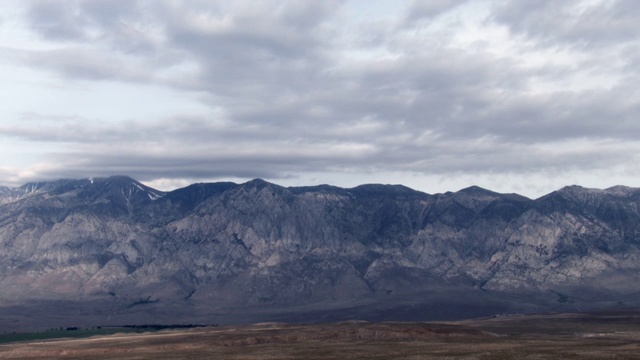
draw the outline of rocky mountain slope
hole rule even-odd
[[[324,185],[286,188],[257,179],[243,184],[225,183],[197,184],[166,193],[148,187],[125,176],[98,179],[62,180],[0,189],[0,312],[32,314],[33,308],[52,307],[56,313],[72,312],[77,320],[99,324],[118,314],[129,314],[117,321],[183,321],[187,319],[207,319],[237,322],[280,319],[317,320],[351,318],[388,319],[446,319],[506,312],[524,312],[638,305],[640,290],[640,190],[621,186],[600,190],[569,186],[535,200],[512,194],[500,194],[474,186],[455,193],[429,195],[398,185],[364,185],[349,189]]]

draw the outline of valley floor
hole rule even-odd
[[[246,326],[209,327],[142,333],[121,333],[84,338],[21,342],[0,345],[0,359],[210,359],[608,359],[640,359],[640,311],[626,311],[594,314],[514,315],[456,322],[422,323],[372,323],[355,321],[330,324],[289,324],[269,323]]]

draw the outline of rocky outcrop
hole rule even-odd
[[[604,190],[567,187],[535,200],[512,194],[499,194],[475,186],[453,193],[430,195],[401,186],[365,185],[349,189],[326,186],[284,188],[258,179],[244,184],[224,183],[196,184],[167,193],[152,189],[126,176],[101,179],[65,180],[0,189],[0,305],[30,300],[113,300],[129,310],[169,303],[186,311],[230,311],[235,308],[258,313],[266,309],[300,308],[312,312],[367,305],[373,309],[440,304],[456,294],[449,303],[460,307],[492,304],[478,314],[501,310],[527,302],[534,309],[573,304],[628,305],[640,289],[638,278],[640,267],[640,190],[620,186]]]

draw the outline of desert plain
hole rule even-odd
[[[252,325],[199,327],[184,329],[168,329],[150,332],[117,332],[113,334],[84,337],[83,330],[68,331],[66,335],[57,334],[56,338],[20,341],[19,334],[12,334],[14,340],[0,344],[0,359],[283,359],[636,359],[640,358],[640,311],[625,310],[612,312],[532,315],[506,314],[488,318],[451,322],[389,322],[375,323],[360,321],[318,324],[261,323]]]

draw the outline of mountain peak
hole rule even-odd
[[[261,178],[256,178],[246,182],[245,184],[258,185],[262,185],[271,184],[271,183]]]
[[[557,194],[566,198],[577,199],[582,199],[588,197],[598,196],[606,193],[605,190],[593,188],[589,188],[578,185],[568,185],[570,186],[565,186],[551,194]]]
[[[461,189],[456,193],[459,193],[467,195],[479,195],[486,196],[488,195],[493,196],[500,195],[499,193],[483,188],[479,186],[474,185],[466,188]]]
[[[371,195],[381,195],[385,194],[390,195],[390,194],[397,195],[406,195],[425,194],[410,188],[403,185],[391,184],[363,184],[350,189],[349,190],[355,193],[361,193]]]
[[[277,187],[279,188],[280,186],[269,182],[265,180],[260,178],[256,178],[245,183],[241,185],[249,188],[255,188],[258,190],[260,190],[266,187],[271,188]]]
[[[631,187],[620,185],[615,185],[604,190],[607,192],[615,195],[622,196],[627,196],[634,192],[636,189]]]
[[[119,175],[117,176],[113,176],[106,178],[101,178],[89,179],[92,186],[96,186],[103,189],[103,191],[112,191],[121,192],[125,197],[129,198],[135,196],[141,195],[142,198],[147,198],[151,200],[155,200],[165,195],[165,193],[147,186],[128,176]]]
[[[558,192],[568,192],[572,193],[579,192],[585,192],[597,190],[599,189],[593,189],[584,187],[579,185],[574,184],[572,185],[568,185],[563,187],[558,190]]]
[[[89,178],[76,180],[70,179],[65,179],[47,182],[36,182],[28,183],[18,188],[19,192],[28,195],[40,193],[44,192],[56,195],[74,191],[80,191],[86,196],[93,198],[104,196],[111,193],[131,198],[137,194],[149,199],[154,200],[164,196],[164,192],[151,188],[128,176],[119,175],[105,178]]]
[[[60,180],[37,182],[30,182],[23,185],[16,189],[20,193],[23,195],[28,195],[43,192],[50,192],[58,194],[84,187],[90,184],[89,179],[60,179]]]
[[[100,178],[106,180],[104,181],[123,183],[139,183],[139,182],[131,177],[124,175],[115,175],[105,178]]]

